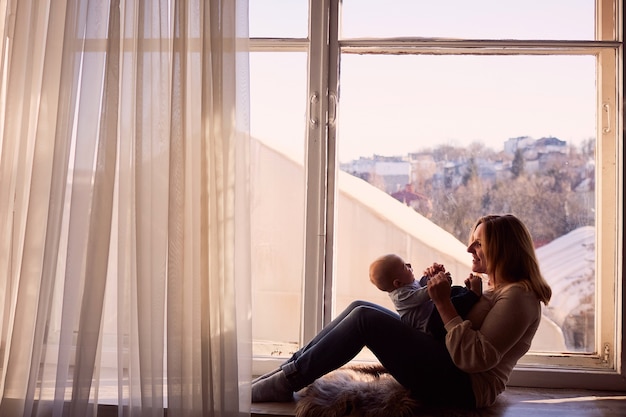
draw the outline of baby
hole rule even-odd
[[[445,274],[452,284],[450,273],[446,272],[443,265],[436,263],[426,269],[420,280],[415,279],[411,265],[394,253],[380,257],[371,263],[369,271],[370,281],[379,289],[388,293],[402,321],[421,331],[428,333],[440,340],[444,340],[446,332],[444,325],[428,293],[426,285],[429,279],[438,274]],[[471,275],[465,281],[465,286],[451,286],[451,300],[460,316],[465,319],[467,314],[471,308],[478,300],[482,293],[482,281],[479,276]]]

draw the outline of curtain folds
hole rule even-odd
[[[249,132],[247,0],[58,0],[0,0],[0,29],[3,33],[0,65],[0,416],[97,416],[99,404],[118,404],[120,416],[135,416],[178,416],[249,415],[249,381],[251,372],[250,285]]]

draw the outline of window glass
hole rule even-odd
[[[477,0],[473,1],[461,0],[434,1],[396,0],[382,1],[378,0],[343,0],[342,7],[341,35],[343,39],[365,37],[418,37],[484,39],[545,39],[594,40],[595,2],[591,0],[533,0],[523,1]]]
[[[533,236],[542,272],[555,291],[553,300],[544,311],[544,319],[532,349],[556,352],[594,352],[595,232],[596,56],[379,55],[341,55],[341,93],[338,117],[338,152],[342,173],[338,176],[337,261],[335,310],[339,312],[354,299],[368,299],[393,309],[387,294],[376,289],[368,280],[368,264],[381,254],[396,253],[412,264],[417,279],[434,261],[445,265],[456,285],[461,285],[470,272],[471,257],[465,250],[469,231],[476,218],[487,213],[514,213],[527,224]]]
[[[308,0],[249,0],[249,34],[251,38],[306,38],[308,34]]]
[[[258,52],[250,54],[251,150],[252,262],[252,306],[253,352],[255,356],[286,356],[299,343],[304,244],[304,149],[307,60],[306,53],[294,52]]]
[[[307,95],[307,56],[305,52],[252,52],[250,56],[250,90],[251,112],[250,128],[252,136],[294,160],[303,163],[304,153],[304,141]]]
[[[329,184],[338,194],[328,201],[332,208],[327,250],[332,250],[332,265],[325,259],[332,282],[306,283],[307,302],[327,290],[324,300],[332,299],[331,311],[338,312],[356,298],[391,306],[387,295],[375,289],[368,279],[368,264],[383,253],[396,252],[410,261],[417,276],[436,259],[445,264],[459,285],[471,267],[465,244],[472,221],[486,212],[514,212],[526,222],[533,234],[541,269],[554,290],[553,300],[543,311],[542,324],[524,366],[562,366],[571,370],[613,366],[617,306],[613,297],[618,269],[621,224],[614,190],[619,188],[621,164],[617,133],[621,125],[617,78],[621,70],[620,49],[601,40],[613,40],[619,30],[612,10],[621,5],[607,1],[573,0],[514,2],[489,1],[453,2],[344,0],[337,2],[310,2],[316,8],[340,6],[339,14],[317,9],[309,23],[306,11],[299,32],[280,29],[293,3],[282,8],[280,0],[262,3],[251,1],[251,37],[306,37],[305,26],[333,28],[333,22],[313,20],[339,16],[339,43],[323,35],[308,42],[252,41],[254,51],[302,48],[301,61],[291,69],[291,53],[252,54],[252,129],[255,140],[277,151],[287,159],[304,165],[307,100],[305,85],[308,81],[315,92],[330,89],[328,129],[309,141],[325,140],[339,167],[336,180],[329,161],[309,159],[308,172],[329,172]],[[267,210],[255,233],[262,238],[274,232],[276,239],[269,246],[284,246],[274,252],[259,238],[254,247],[259,278],[254,282],[254,320],[255,341],[270,340],[276,354],[285,356],[297,347],[299,322],[307,323],[300,334],[315,334],[316,321],[302,316],[301,301],[288,314],[257,311],[264,299],[256,294],[301,291],[303,239],[318,244],[319,234],[296,237],[292,224],[301,232],[306,203],[298,204],[305,172],[281,168],[267,160],[262,170],[253,163],[253,175],[284,191],[257,191]],[[268,276],[286,272],[273,267],[292,255],[298,262],[285,273],[299,277],[288,284]],[[331,56],[329,74],[313,60],[307,69],[305,49]],[[285,88],[301,92],[302,104],[287,100],[279,104]],[[446,48],[433,48],[430,38],[449,38]],[[468,49],[465,40],[489,39],[489,43]],[[285,323],[290,327],[289,336],[273,334]],[[263,218],[289,212],[275,230],[276,219]],[[307,259],[307,271],[319,264],[320,259]],[[263,253],[280,253],[275,260],[264,261]],[[301,71],[302,80],[292,84],[293,72]],[[280,306],[280,297],[269,300],[272,309]],[[602,33],[593,45],[568,41],[593,40]],[[315,211],[318,202],[314,196],[308,213]],[[293,238],[285,244],[281,234],[289,232]],[[334,74],[339,74],[339,84],[334,86]],[[410,45],[401,37],[412,37]]]

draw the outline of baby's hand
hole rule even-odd
[[[433,277],[439,273],[440,272],[445,272],[445,268],[442,264],[434,263],[433,264],[433,265],[425,269],[423,273],[424,276]]]
[[[480,297],[482,294],[482,278],[476,275],[470,274],[468,278],[465,280],[465,284],[467,288],[476,294]]]

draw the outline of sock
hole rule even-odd
[[[286,377],[285,373],[281,369],[279,371],[268,377],[255,382],[251,387],[252,395],[252,402],[288,402],[293,401],[293,390]]]
[[[252,380],[252,384],[254,384],[275,374],[280,371],[281,371],[281,368],[279,367]]]

